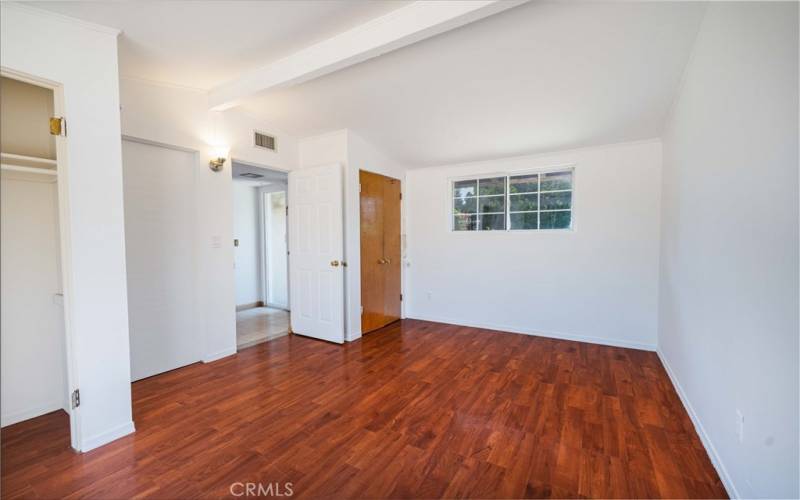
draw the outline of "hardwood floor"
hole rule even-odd
[[[133,406],[137,433],[82,455],[69,451],[67,418],[63,413],[51,414],[2,429],[2,497],[183,498],[229,496],[231,484],[252,482],[284,488],[288,481],[295,496],[343,498],[526,497],[725,497],[725,492],[661,364],[654,353],[404,319],[343,347],[290,334],[210,364],[197,364],[133,383]]]

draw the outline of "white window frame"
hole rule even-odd
[[[508,230],[508,206],[505,211],[506,219],[506,228],[502,230],[492,230],[456,231],[454,227],[455,214],[454,211],[454,200],[453,191],[455,182],[469,180],[476,180],[489,179],[501,177],[505,177],[505,187],[506,191],[504,195],[486,195],[489,196],[504,196],[507,204],[508,202],[508,173],[504,172],[497,172],[493,173],[466,176],[454,177],[448,180],[449,193],[448,197],[449,207],[448,211],[449,217],[449,228],[450,232],[459,233],[472,233],[495,232],[504,232]],[[477,205],[479,198],[477,190],[476,191],[475,197]],[[480,215],[476,204],[476,217]],[[499,213],[488,213],[486,215],[497,214]]]
[[[499,172],[452,177],[448,179],[448,229],[452,233],[571,233],[576,231],[576,169],[574,164],[563,165]],[[570,210],[545,210],[545,212],[558,211],[570,211],[570,227],[554,229],[511,229],[511,208],[510,177],[536,174],[540,176],[545,174],[557,172],[570,172],[572,177],[572,185],[570,190],[564,190],[546,191],[546,193],[555,192],[572,192]],[[505,230],[456,230],[454,226],[455,219],[453,190],[455,182],[470,180],[477,180],[498,177],[505,177],[505,213],[506,219]],[[539,184],[537,193],[537,207],[540,207],[541,190],[541,184]],[[537,216],[540,220],[542,210],[537,210]]]

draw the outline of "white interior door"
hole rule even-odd
[[[343,254],[343,183],[341,165],[325,166],[301,169],[289,173],[289,208],[291,324],[294,333],[337,343],[344,343],[344,268],[342,264]]]
[[[199,361],[202,357],[201,348],[203,341],[200,328],[195,324],[194,287],[195,246],[194,241],[195,215],[194,190],[194,153],[123,140],[124,197],[131,367],[132,380],[137,380]]]

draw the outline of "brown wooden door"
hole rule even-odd
[[[361,255],[361,275],[362,333],[366,333],[384,326],[400,318],[401,303],[400,290],[401,255],[400,242],[400,180],[360,170],[361,192],[360,197]]]

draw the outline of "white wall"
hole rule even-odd
[[[55,176],[2,171],[0,183],[1,222],[0,281],[2,285],[2,307],[0,334],[2,338],[0,369],[0,393],[1,425],[5,426],[63,408],[68,411],[63,305],[56,294],[62,292],[59,242],[57,189]]]
[[[206,92],[200,90],[154,83],[123,77],[120,81],[120,94],[122,105],[122,133],[159,142],[200,150],[204,155],[203,160],[206,164],[214,146],[220,144],[230,147],[230,156],[242,161],[282,170],[290,170],[297,167],[297,140],[274,125],[255,118],[238,109],[221,112],[209,112]],[[274,152],[253,146],[253,129],[275,135],[277,148]],[[224,169],[231,168],[229,162]]]
[[[344,129],[325,134],[301,139],[299,143],[299,160],[301,168],[334,163],[338,163],[344,167],[344,222],[345,240],[344,259],[348,264],[345,275],[345,308],[346,340],[352,341],[361,337],[360,236],[360,211],[359,170],[366,170],[401,179],[401,189],[403,189],[404,167],[390,159],[355,132]]]
[[[82,404],[79,410],[79,428],[74,430],[79,440],[76,444],[86,451],[132,431],[129,350],[125,255],[116,32],[82,23],[69,21],[23,6],[3,2],[0,6],[0,59],[4,68],[40,77],[62,85],[56,95],[63,94],[63,108],[67,115],[69,137],[59,141],[59,197],[62,211],[61,229],[64,235],[62,253],[65,263],[65,306],[67,327],[71,332],[74,367],[72,383],[80,387]]]
[[[798,498],[798,478],[798,254],[798,4],[764,3],[710,4],[665,134],[661,266],[659,351],[731,495],[748,498]],[[743,441],[739,441],[737,409],[744,415]]]
[[[236,302],[237,306],[252,304],[262,300],[260,277],[260,232],[258,226],[259,217],[258,210],[260,205],[257,198],[258,192],[257,187],[251,183],[243,181],[233,181],[234,229],[233,237],[239,240],[239,246],[234,248],[235,268]]]
[[[657,314],[659,211],[661,163],[661,145],[657,140],[525,157],[407,171],[404,201],[407,213],[407,317],[615,345],[655,349]],[[450,232],[450,178],[560,166],[574,164],[574,231],[536,232]]]
[[[230,147],[230,156],[246,162],[289,171],[297,166],[297,140],[268,124],[253,118],[236,109],[218,113],[209,112],[205,92],[187,88],[161,85],[130,79],[122,79],[120,83],[122,107],[122,134],[199,151],[194,189],[196,202],[196,242],[197,254],[195,306],[199,312],[200,327],[204,338],[204,361],[210,361],[236,353],[234,255],[233,242],[233,185],[230,159],[221,172],[213,172],[208,167],[208,161],[212,156],[214,145],[222,144]],[[275,152],[253,148],[252,143],[252,129],[276,134],[279,149]]]

